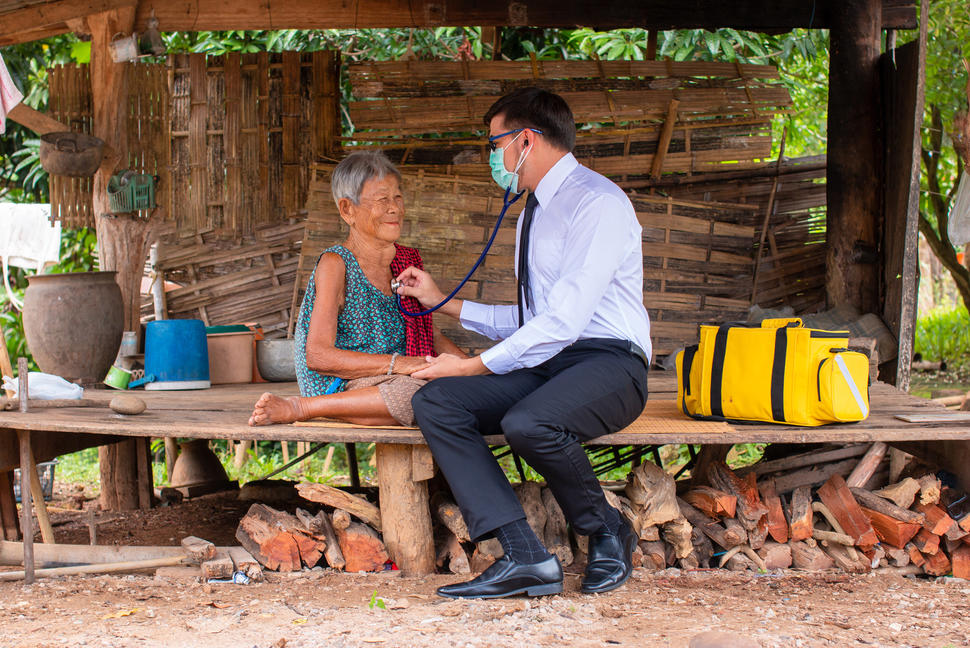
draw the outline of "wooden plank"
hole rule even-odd
[[[898,520],[878,511],[862,507],[862,511],[868,518],[874,529],[879,540],[895,547],[901,549],[916,535],[921,528],[918,524]]]
[[[208,106],[206,92],[206,58],[204,54],[194,53],[189,55],[190,71],[189,75],[190,89],[189,130],[190,179],[191,185],[191,192],[180,199],[187,202],[185,206],[189,221],[195,229],[201,229],[206,223],[207,186],[206,177],[206,165],[207,143],[206,130]]]
[[[224,207],[224,215],[227,227],[236,232],[243,231],[243,190],[242,186],[241,127],[242,95],[241,56],[237,53],[228,53],[225,58],[224,82],[225,114],[224,141],[223,145],[226,177],[226,203]]]

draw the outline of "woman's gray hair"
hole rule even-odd
[[[393,175],[401,182],[401,175],[397,168],[386,156],[382,151],[357,151],[350,154],[337,165],[332,174],[331,183],[332,194],[336,204],[343,198],[351,200],[353,204],[358,205],[364,184],[371,179],[381,180],[388,175]]]

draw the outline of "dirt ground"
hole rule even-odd
[[[640,568],[619,591],[589,597],[578,592],[580,573],[567,569],[565,594],[547,598],[488,601],[452,601],[435,596],[435,587],[461,579],[449,574],[410,579],[397,572],[347,574],[319,568],[291,575],[270,574],[267,582],[244,585],[198,583],[188,578],[160,579],[150,574],[43,579],[28,587],[18,583],[0,583],[0,647],[80,646],[197,647],[339,647],[634,646],[689,646],[691,638],[707,631],[719,630],[744,643],[715,645],[793,646],[970,646],[970,582],[951,579],[924,580],[880,572],[864,576],[790,571],[762,574],[710,570],[649,572]],[[193,534],[229,545],[236,522],[249,506],[228,494],[203,497],[176,506],[129,514],[99,514],[99,544],[176,544],[185,535]],[[88,532],[82,513],[56,512],[53,517],[58,542],[88,542]]]

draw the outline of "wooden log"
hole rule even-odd
[[[638,545],[643,553],[643,565],[649,569],[660,570],[665,569],[667,564],[665,559],[666,547],[664,543],[660,541],[641,541]]]
[[[380,522],[387,551],[404,575],[424,576],[434,572],[435,553],[427,481],[413,481],[412,452],[408,445],[380,443],[375,447],[375,453],[380,491]],[[342,540],[340,544],[349,571],[356,571],[351,569],[352,559],[347,553]]]
[[[864,547],[872,546],[878,541],[874,529],[849,490],[844,480],[839,475],[835,475],[818,489],[818,495],[822,501],[842,527],[843,531],[854,538],[857,545]]]
[[[205,561],[212,559],[216,556],[216,548],[213,543],[195,536],[189,536],[182,539],[181,544],[184,551],[193,562],[200,564]]]
[[[740,552],[733,555],[724,563],[723,567],[731,571],[741,572],[746,571],[757,571],[757,565],[745,554]]]
[[[902,521],[878,511],[863,507],[863,511],[869,519],[880,541],[887,544],[900,549],[904,547],[916,534],[920,530],[921,526],[915,523]]]
[[[934,504],[929,505],[917,505],[915,509],[924,515],[925,519],[922,526],[928,531],[933,534],[941,536],[945,534],[955,525],[954,521],[941,506]]]
[[[691,533],[691,540],[693,547],[693,553],[697,558],[698,566],[706,568],[710,566],[711,559],[714,553],[714,549],[711,541],[701,528],[693,525]]]
[[[849,475],[857,463],[853,458],[847,460],[804,469],[776,477],[776,490],[780,495],[792,491],[797,487],[817,486],[825,482],[834,475]]]
[[[912,505],[916,495],[920,490],[920,485],[918,481],[910,477],[899,482],[885,487],[874,492],[878,496],[890,500],[897,506],[904,509],[909,509]]]
[[[773,541],[766,541],[764,545],[756,551],[764,562],[766,569],[788,569],[792,564],[792,548],[786,543],[780,543]]]
[[[319,483],[301,482],[296,485],[296,489],[301,497],[306,500],[346,511],[374,528],[378,531],[382,531],[381,513],[380,509],[363,498],[334,487]]]
[[[877,441],[871,445],[869,449],[846,479],[846,483],[849,488],[859,488],[864,486],[875,473],[879,465],[885,456],[888,449],[887,444]]]
[[[467,527],[460,510],[456,503],[447,495],[443,491],[438,491],[431,499],[431,506],[436,518],[450,530],[457,538],[461,542],[470,542],[471,540]]]
[[[749,533],[758,528],[759,520],[767,514],[768,510],[761,500],[756,485],[756,476],[750,472],[746,479],[739,478],[723,461],[712,463],[708,472],[708,478],[712,486],[720,490],[735,496],[737,501],[737,518]]]
[[[548,551],[559,558],[561,565],[566,566],[571,565],[574,559],[569,539],[566,520],[562,511],[551,490],[547,488],[542,490],[542,502],[545,508],[546,520],[542,538]]]
[[[287,571],[296,571],[301,569],[303,563],[313,567],[319,559],[325,547],[325,542],[310,536],[302,522],[295,516],[285,512],[278,511],[259,503],[254,503],[239,523],[236,533],[237,541],[263,565],[272,570]]]
[[[257,560],[247,551],[243,547],[237,546],[233,546],[226,549],[231,560],[235,571],[242,572],[254,582],[262,581],[264,577],[262,569]]]
[[[849,488],[853,495],[860,505],[874,511],[876,511],[900,521],[921,525],[925,523],[925,515],[921,513],[903,508],[875,493],[861,488]]]
[[[823,530],[816,528],[813,531],[813,538],[819,542],[827,542],[837,544],[841,544],[845,546],[854,546],[854,540],[852,537],[840,532]]]
[[[3,541],[15,541],[19,539],[20,535],[17,517],[17,507],[15,501],[13,489],[13,469],[5,472],[0,473],[0,521],[2,521],[3,533]]]
[[[945,552],[939,551],[937,553],[927,556],[925,564],[922,567],[925,573],[934,576],[943,576],[950,572],[951,568],[951,563]]]
[[[780,496],[776,493],[775,483],[773,478],[768,478],[761,481],[759,488],[763,500],[768,510],[767,519],[767,532],[775,542],[783,544],[788,541],[789,533],[789,529],[788,522],[785,517]]]
[[[827,555],[834,561],[835,566],[844,571],[850,573],[868,573],[871,569],[870,563],[865,557],[857,554],[854,558],[849,555],[846,546],[836,543],[824,543],[823,541],[822,546]]]
[[[201,562],[201,572],[205,580],[214,579],[226,579],[232,577],[234,569],[234,564],[228,552],[224,550],[218,550],[214,558]]]
[[[637,520],[635,528],[638,533],[645,526],[660,525],[680,517],[680,513],[676,498],[676,485],[672,476],[652,462],[644,462],[630,471],[624,491],[629,499]]]
[[[645,541],[656,541],[660,540],[659,530],[657,526],[652,525],[644,527],[640,530],[639,539]]]
[[[374,572],[383,571],[384,565],[389,559],[388,551],[375,530],[364,524],[352,521],[348,527],[336,529],[337,540],[346,563],[345,569],[349,572]]]
[[[957,578],[967,579],[970,580],[970,545],[963,544],[953,550],[950,556],[952,564],[952,575]]]
[[[693,525],[701,529],[705,535],[724,549],[728,549],[746,542],[747,534],[737,521],[730,518],[724,521],[724,524],[717,523],[683,500],[678,498],[679,509],[684,517]],[[725,525],[730,521],[734,521],[733,525],[729,528]]]
[[[436,557],[436,566],[441,568],[447,565],[450,572],[456,574],[469,574],[471,570],[468,556],[457,537],[449,529],[445,528],[442,531],[442,536]]]
[[[184,556],[167,557],[112,563],[103,563],[39,569],[34,570],[34,575],[40,577],[49,577],[75,575],[112,573],[144,570],[165,566],[183,564]],[[25,576],[25,571],[11,571],[9,572],[0,572],[0,581],[12,581],[23,580]]]
[[[685,557],[678,559],[677,564],[680,569],[689,571],[698,569],[700,566],[700,561],[697,555],[693,551]]]
[[[897,548],[889,546],[885,547],[886,557],[890,565],[896,567],[904,567],[910,564],[910,556],[908,551],[904,548]]]
[[[470,568],[473,573],[479,573],[493,564],[504,553],[500,543],[494,537],[477,543],[470,562]]]
[[[918,479],[920,486],[920,496],[919,500],[921,505],[931,505],[939,502],[941,491],[941,485],[940,480],[930,473]]]
[[[544,537],[544,530],[546,522],[546,510],[542,498],[541,487],[537,482],[527,481],[516,485],[513,488],[519,500],[526,515],[526,520],[538,539],[542,542]]]
[[[326,545],[323,553],[328,565],[335,569],[341,570],[345,568],[346,562],[340,550],[335,531],[330,518],[324,510],[319,511],[313,516],[299,507],[296,511],[297,516],[304,524],[309,533]],[[349,515],[344,512],[347,516],[347,526],[350,522]]]
[[[908,553],[911,563],[920,568],[925,562],[925,557],[913,543],[908,543],[905,548]]]
[[[825,552],[816,546],[811,546],[802,541],[795,541],[793,540],[788,543],[791,550],[793,568],[809,571],[818,571],[831,568],[834,564],[833,559]]]
[[[808,487],[799,487],[792,492],[789,520],[790,518],[790,535],[791,539],[796,541],[803,540],[812,537],[813,523],[813,515],[811,491]]]
[[[753,549],[759,549],[764,543],[768,536],[768,531],[767,516],[763,516],[758,522],[756,528],[748,531],[748,545]]]
[[[931,533],[923,527],[919,530],[912,539],[912,543],[923,555],[935,555],[939,550],[940,536]]]
[[[769,461],[763,461],[755,464],[752,468],[756,475],[760,476],[765,474],[791,470],[799,468],[818,466],[823,464],[859,456],[864,454],[869,447],[864,444],[854,444],[831,450],[816,450]]]
[[[331,521],[332,527],[336,530],[347,529],[351,523],[351,517],[349,513],[339,508],[333,511],[331,515]]]
[[[683,517],[679,517],[674,520],[664,523],[661,528],[661,535],[665,541],[674,547],[676,558],[680,559],[684,558],[693,551],[693,545],[691,539],[692,525]]]
[[[735,517],[737,497],[707,486],[698,486],[684,494],[683,499],[700,511],[712,518]]]

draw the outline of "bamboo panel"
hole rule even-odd
[[[388,86],[393,82],[415,84],[496,80],[536,81],[550,79],[656,77],[678,78],[701,77],[736,79],[776,79],[779,75],[774,66],[720,62],[687,61],[683,62],[663,61],[533,61],[417,61],[369,62],[355,63],[348,66],[349,77],[357,96],[376,96],[386,94]]]
[[[178,232],[172,224],[159,245],[159,267],[166,281],[182,284],[166,293],[168,316],[172,318],[200,318],[208,325],[243,323],[258,323],[269,338],[285,336],[290,316],[289,310],[299,263],[304,227],[302,222],[265,226],[239,241],[220,237],[217,229],[195,236],[185,236],[185,232]],[[153,307],[149,299],[142,307],[142,319],[152,319]]]
[[[169,116],[169,95],[167,74],[164,66],[132,63],[128,70],[127,132],[128,146],[128,158],[119,164],[119,169],[127,169],[158,176],[156,202],[164,208],[168,203],[164,187],[168,182],[170,162],[166,133]],[[92,106],[89,65],[56,65],[49,72],[50,96],[48,109],[52,117],[68,125],[72,131],[91,133]],[[92,200],[93,182],[92,178],[74,178],[50,175],[51,218],[60,220],[68,228],[93,227],[95,223]]]

